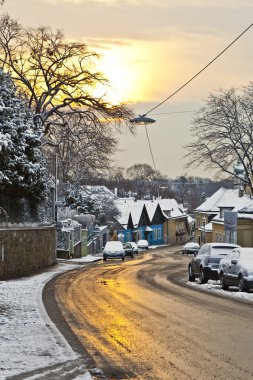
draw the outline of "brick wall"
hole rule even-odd
[[[32,273],[38,270],[52,265],[56,263],[56,242],[55,227],[24,227],[20,228],[10,227],[8,228],[0,228],[0,280],[11,278],[18,277]]]

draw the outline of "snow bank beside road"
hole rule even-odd
[[[199,284],[196,282],[188,282],[187,284],[190,286],[194,287],[198,287],[204,291],[210,292],[214,292],[223,295],[221,296],[226,296],[232,298],[240,299],[248,301],[253,303],[253,292],[249,293],[245,292],[239,292],[237,287],[231,287],[230,286],[228,290],[225,290],[221,289],[220,283],[216,281],[210,281],[206,284]]]
[[[66,340],[59,332],[49,318],[44,308],[42,300],[42,291],[45,284],[48,281],[54,276],[65,271],[80,267],[76,264],[67,263],[61,263],[54,267],[43,273],[27,277],[5,281],[0,281],[0,380],[6,379],[12,376],[40,369],[39,373],[48,372],[51,366],[59,376],[63,375],[65,371],[72,371],[79,364],[78,359],[80,358],[72,349]],[[78,375],[78,379],[93,379],[84,366],[80,365]],[[90,256],[85,258],[84,262],[90,262],[101,258]],[[31,376],[31,380],[37,377]]]

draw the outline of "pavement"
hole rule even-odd
[[[94,256],[87,256],[81,259],[61,260],[54,266],[40,273],[25,277],[4,281],[0,281],[0,380],[68,380],[72,379],[81,380],[87,380],[96,379],[102,376],[101,371],[97,368],[87,369],[87,357],[82,353],[74,351],[66,339],[59,331],[46,312],[42,299],[43,289],[48,282],[63,272],[91,264],[102,259],[102,254]]]

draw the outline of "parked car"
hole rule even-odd
[[[134,250],[130,242],[125,242],[127,243],[123,243],[123,247],[125,252],[125,256],[129,256],[133,258],[134,256]]]
[[[235,248],[240,247],[236,244],[220,243],[207,243],[202,245],[197,254],[190,262],[188,266],[188,271],[189,281],[194,282],[195,278],[199,278],[199,282],[202,284],[207,283],[209,279],[215,280],[219,280],[219,264],[221,259],[223,258]]]
[[[147,249],[149,248],[149,244],[147,240],[139,240],[137,243],[138,250],[139,248],[142,249]]]
[[[237,286],[240,292],[247,291],[253,287],[253,248],[240,248],[242,247],[234,249],[224,258],[220,261],[219,269],[219,273],[221,288],[225,290],[230,286]]]
[[[199,251],[200,247],[200,245],[198,243],[194,242],[189,242],[185,244],[182,249],[182,254],[195,254]]]
[[[136,254],[138,254],[138,248],[136,243],[134,242],[129,242],[131,245],[133,249],[133,252]]]
[[[125,253],[122,242],[118,241],[108,241],[105,246],[103,252],[103,260],[105,261],[110,258],[114,259],[115,258],[121,258],[123,261],[125,258]]]

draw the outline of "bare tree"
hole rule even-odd
[[[215,94],[211,94],[208,99],[205,106],[199,110],[194,119],[191,131],[193,137],[193,141],[185,147],[189,151],[186,155],[188,162],[187,167],[203,165],[206,169],[216,169],[217,176],[221,177],[225,174],[236,177],[245,184],[248,184],[252,193],[253,187],[253,90],[253,82],[241,90],[237,89],[221,90]],[[234,172],[234,166],[239,160],[244,168],[245,175],[243,178]]]
[[[67,125],[71,115],[78,113],[83,119],[83,125],[87,121],[90,125],[92,122],[94,126],[109,123],[119,127],[123,121],[132,130],[132,124],[127,122],[133,113],[124,105],[114,105],[107,101],[104,96],[100,97],[94,96],[94,89],[99,85],[107,86],[108,82],[104,75],[96,71],[94,63],[98,56],[95,52],[90,52],[85,44],[78,42],[67,42],[64,38],[63,32],[59,30],[53,32],[49,27],[30,28],[26,29],[15,20],[11,19],[8,15],[3,15],[0,19],[0,64],[4,71],[8,71],[15,83],[26,95],[29,101],[29,106],[35,111],[35,122],[40,121],[44,127],[45,134],[49,136],[55,134],[55,129]]]
[[[145,164],[140,164],[142,163],[138,164],[135,164],[130,167],[126,170],[126,174],[130,179],[135,180],[149,180],[154,179],[157,175],[161,175],[149,165],[144,163]]]
[[[94,124],[83,119],[82,115],[77,114],[67,117],[67,127],[62,128],[57,134],[57,138],[61,143],[58,150],[59,178],[65,183],[71,182],[72,183],[86,184],[94,171],[98,175],[109,169],[112,162],[112,154],[116,152],[117,140],[113,134],[112,127],[106,123],[101,122],[97,124]]]

